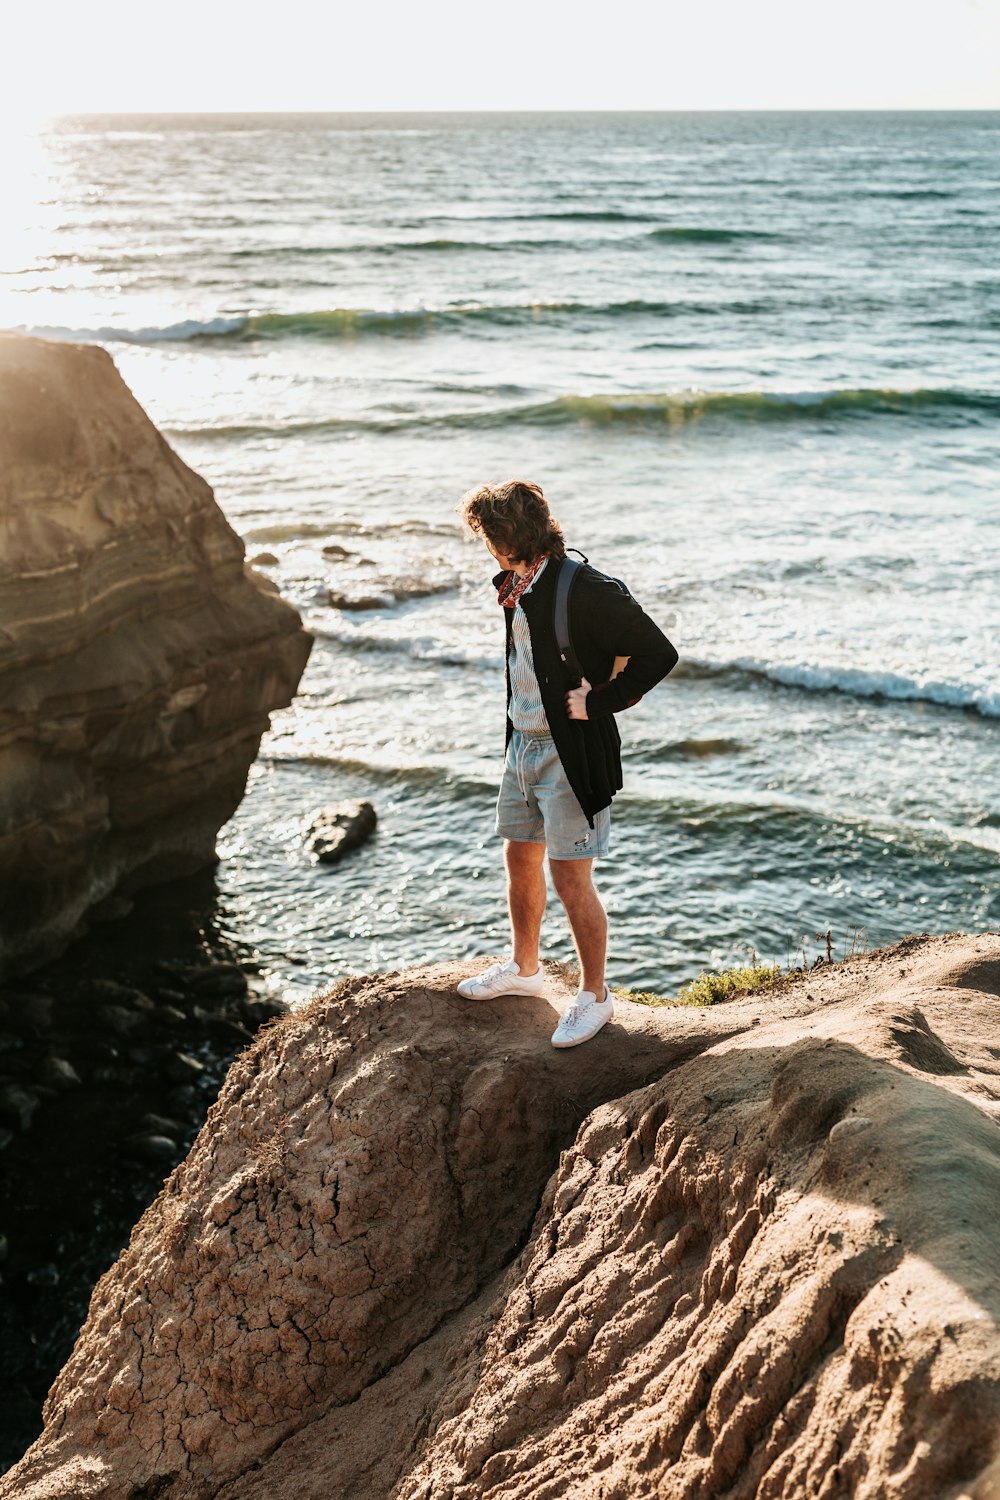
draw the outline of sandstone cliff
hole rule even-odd
[[[239,803],[269,712],[291,701],[312,644],[296,613],[244,561],[244,546],[223,517],[208,485],[175,455],[125,387],[109,356],[101,349],[0,334],[0,972],[29,963],[54,951],[89,912],[108,897],[201,867],[213,859],[215,834]]]
[[[547,1046],[554,1012],[543,1002],[511,999],[477,1005],[459,1000],[449,968],[344,982],[265,1033],[237,1060],[198,1140],[98,1287],[75,1351],[49,1394],[44,1435],[0,1487],[0,1496],[36,1500],[216,1497],[220,1500],[450,1500],[633,1496],[989,1500],[997,1495],[1000,1403],[1000,1125],[1000,935],[910,940],[753,998],[705,1011],[622,1005],[614,1023],[583,1049],[558,1054]]]

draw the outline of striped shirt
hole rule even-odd
[[[541,694],[534,667],[528,622],[519,601],[513,610],[511,643],[508,660],[511,688],[510,716],[514,729],[533,734],[550,734],[550,728],[542,703]],[[525,593],[528,593],[548,565],[546,561]]]

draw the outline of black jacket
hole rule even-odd
[[[569,783],[592,827],[596,813],[609,805],[622,784],[620,737],[613,714],[632,706],[675,667],[679,653],[636,601],[614,581],[588,565],[582,567],[570,593],[569,620],[574,648],[585,677],[593,685],[587,699],[587,720],[570,720],[564,698],[574,683],[558,655],[554,626],[554,597],[560,562],[553,557],[531,588],[520,600],[528,623],[535,670],[550,731]],[[509,664],[513,611],[505,608],[506,658]],[[628,666],[612,681],[608,681],[616,656],[629,656]],[[506,742],[514,730],[509,714],[511,691],[508,664]],[[508,574],[502,572],[492,580],[498,589]]]

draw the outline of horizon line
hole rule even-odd
[[[870,114],[1000,114],[1000,104],[987,106],[965,105],[905,106],[889,105],[768,106],[606,107],[492,108],[429,107],[393,108],[286,109],[278,107],[213,109],[209,108],[163,109],[76,109],[47,113],[42,122],[77,118],[118,117],[148,117],[183,118],[210,116],[221,118],[245,116],[280,116],[288,118],[311,118],[350,115],[392,116],[415,115],[473,115],[496,116],[529,115],[584,115],[607,114],[624,115],[759,114],[763,115]]]

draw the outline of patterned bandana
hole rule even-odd
[[[498,603],[504,608],[514,609],[522,595],[531,585],[550,554],[546,553],[539,557],[522,578],[514,571],[509,572],[498,590]]]

